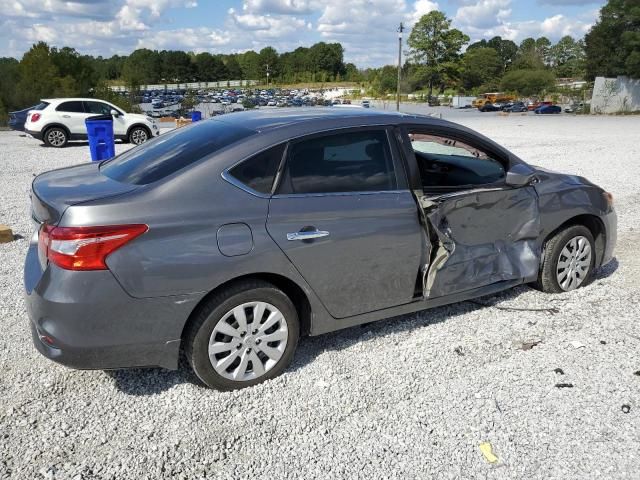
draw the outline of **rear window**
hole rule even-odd
[[[148,184],[166,177],[190,165],[207,156],[255,133],[255,131],[239,127],[218,120],[205,120],[191,126],[174,130],[130,150],[101,165],[101,173],[119,182],[139,185]]]
[[[30,109],[31,110],[43,110],[50,104],[47,102],[40,102],[40,103]]]

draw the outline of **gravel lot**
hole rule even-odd
[[[586,176],[614,193],[619,217],[619,241],[615,259],[589,287],[563,295],[546,295],[525,287],[478,300],[486,306],[468,302],[301,341],[293,366],[280,378],[240,392],[220,393],[200,387],[188,371],[170,372],[156,369],[110,372],[69,370],[40,357],[31,344],[22,292],[22,265],[30,230],[28,193],[33,174],[89,160],[88,148],[83,144],[59,150],[47,149],[15,132],[0,132],[0,222],[11,226],[20,239],[0,247],[0,382],[0,478],[34,479],[281,478],[377,478],[602,479],[638,478],[640,469],[640,266],[640,117],[504,116],[443,110],[444,115],[496,139],[533,164]],[[489,441],[499,461],[489,464],[478,445]]]

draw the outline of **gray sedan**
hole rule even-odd
[[[24,272],[27,303],[34,345],[46,357],[74,368],[97,369],[154,366],[176,369],[181,350],[197,375],[208,386],[223,390],[247,387],[281,374],[291,362],[300,336],[318,334],[498,292],[525,283],[550,293],[567,292],[587,284],[595,269],[612,259],[616,238],[616,219],[611,195],[585,179],[532,167],[494,142],[462,126],[433,118],[353,108],[252,111],[219,117],[168,133],[109,160],[52,171],[36,177],[32,187],[32,215],[37,227],[28,250]]]

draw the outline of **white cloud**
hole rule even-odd
[[[235,6],[224,12],[221,7],[217,16],[198,19],[197,14],[190,17],[188,26],[175,25],[171,9],[197,8],[198,4],[195,0],[0,0],[0,55],[20,56],[36,41],[43,40],[54,46],[72,46],[83,53],[105,55],[130,53],[134,48],[180,49],[197,51],[236,52],[251,49],[258,50],[269,45],[281,51],[290,51],[301,45],[308,46],[318,41],[339,42],[345,47],[345,60],[361,66],[373,66],[396,63],[397,57],[397,29],[400,22],[405,24],[407,38],[412,26],[423,15],[446,6],[453,25],[471,36],[472,41],[497,35],[518,41],[526,37],[544,35],[555,41],[565,34],[581,37],[594,22],[599,11],[592,6],[572,16],[557,14],[558,8],[542,20],[513,20],[512,10],[521,9],[520,1],[502,0],[448,0],[440,5],[436,0],[235,0]],[[559,4],[575,0],[528,0],[533,5],[541,2]],[[213,1],[199,3],[210,7]]]
[[[284,14],[308,14],[314,11],[313,1],[309,0],[246,0],[243,5],[243,10],[258,14],[259,13]]]
[[[529,20],[523,21],[511,21],[511,0],[478,0],[470,4],[464,4],[458,9],[454,18],[454,25],[469,35],[473,42],[483,38],[487,39],[497,36],[518,42],[528,37],[535,37],[546,36],[552,41],[558,41],[562,36],[569,35],[580,39],[589,29],[597,16],[597,10],[593,10],[580,16],[572,18],[559,14],[548,17],[540,21]]]
[[[510,8],[511,0],[481,0],[476,3],[463,6],[458,9],[454,18],[457,24],[466,27],[470,27],[478,29],[493,27],[502,23],[512,14]]]

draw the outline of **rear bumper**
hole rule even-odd
[[[110,271],[71,272],[49,264],[43,271],[38,260],[37,245],[31,244],[27,255],[24,272],[25,298],[34,345],[38,351],[46,357],[61,364],[78,369],[113,369],[148,366],[158,366],[171,369],[177,368],[181,333],[187,319],[200,298],[193,296],[181,296],[138,299],[130,296],[125,292]]]
[[[43,136],[41,131],[29,130],[25,129],[24,131],[28,134],[34,138],[38,140],[42,140]]]

